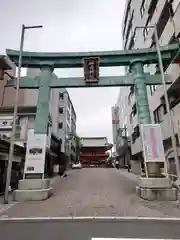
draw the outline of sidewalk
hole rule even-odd
[[[8,204],[4,204],[4,195],[1,195],[0,198],[0,214],[1,214],[14,206],[18,204],[19,204],[19,202],[13,201],[13,192],[9,193],[9,202]],[[60,176],[58,175],[54,177],[51,180],[51,185],[54,187],[56,187],[56,184],[57,186],[60,180]]]
[[[138,175],[137,175],[131,172],[129,172],[125,169],[121,169],[116,171],[119,171],[120,174],[126,178],[133,181],[138,184],[139,184],[139,178],[142,176]],[[174,207],[178,209],[180,209],[180,201],[178,200],[176,201],[163,202],[164,205],[168,204],[173,206]],[[152,202],[153,205],[153,203],[157,204],[161,204],[160,200],[159,202]]]
[[[1,195],[0,198],[0,214],[4,212],[17,204],[18,204],[18,202],[14,202],[12,199],[13,195],[13,193],[10,193],[9,196],[9,200],[8,198],[9,202],[8,204],[4,204],[4,195]]]

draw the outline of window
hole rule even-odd
[[[58,128],[61,129],[63,128],[63,123],[61,122],[58,124]]]
[[[133,35],[130,42],[129,46],[128,50],[129,48],[129,50],[133,48],[135,43],[134,39],[134,35]]]
[[[154,119],[155,123],[161,123],[163,120],[164,111],[164,107],[161,105],[154,111],[153,115],[154,113]]]
[[[180,99],[178,90],[177,92],[175,91],[173,92],[171,92],[169,98],[170,109],[173,109],[178,103],[179,105]]]
[[[132,116],[134,117],[137,113],[137,111],[136,104],[134,104],[132,108]]]
[[[47,124],[47,135],[49,135],[49,132],[50,128],[49,130],[50,126],[51,125]]]
[[[148,96],[149,95],[151,95],[151,86],[146,86]]]
[[[149,26],[150,18],[149,16],[146,22],[144,30],[143,31],[143,35],[145,39],[148,35],[150,33],[148,32],[152,29],[147,26]]]
[[[123,34],[123,38],[125,36],[125,32],[127,24],[127,21],[130,10],[131,0],[130,0],[128,4],[125,16],[124,25]]]
[[[150,28],[146,27],[145,29],[144,27],[143,34],[145,40],[148,35],[150,30]]]
[[[134,131],[131,137],[132,137],[132,143],[134,144],[137,138],[138,139],[140,136],[140,132],[139,125],[137,125],[134,129]]]
[[[180,146],[179,139],[178,135],[176,133],[175,137],[176,139],[176,145],[179,147]]]
[[[69,99],[68,104],[68,108],[71,109],[71,103]]]
[[[157,30],[158,38],[160,38],[168,21],[173,14],[172,6],[171,3],[167,2],[165,5],[160,18],[157,24]]]
[[[67,120],[70,121],[70,114],[68,110],[67,113]]]
[[[150,86],[150,94],[152,97],[153,93],[153,86]]]
[[[67,133],[70,133],[70,128],[68,124],[67,127]]]
[[[59,99],[62,100],[64,99],[64,93],[59,93]]]
[[[134,86],[131,86],[130,88],[130,92],[128,96],[128,105],[132,104],[131,103],[131,98],[134,93],[135,89],[134,90]]]
[[[128,47],[126,46],[128,41],[130,32],[132,32],[132,26],[134,25],[132,25],[134,14],[134,9],[131,15],[131,17],[129,21],[126,33],[125,40],[126,38],[125,48]]]
[[[59,113],[62,114],[63,114],[64,110],[61,106],[59,109]]]
[[[156,8],[156,6],[158,2],[158,0],[151,0],[151,2],[149,6],[148,13],[152,19],[152,17]]]
[[[131,125],[132,123],[132,112],[129,117],[129,121]]]
[[[169,42],[169,44],[179,43],[178,42],[178,38],[174,36],[176,35],[174,33]]]
[[[155,48],[156,46],[155,39],[152,39],[152,44],[151,42],[150,48]]]
[[[141,18],[142,18],[145,12],[145,0],[143,0],[141,5],[140,10]]]
[[[152,85],[152,93],[156,91],[157,85]]]

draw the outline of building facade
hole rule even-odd
[[[72,103],[68,92],[66,89],[58,89],[58,104],[59,102],[58,110],[58,114],[57,129],[58,137],[62,139],[62,152],[66,153],[70,158],[71,162],[75,161],[76,157],[76,141],[74,137],[70,137],[76,135],[76,114]]]
[[[50,125],[48,131],[49,139],[51,139],[51,134],[52,134],[62,141],[61,151],[67,154],[71,160],[75,153],[75,142],[73,139],[69,141],[67,136],[69,132],[76,133],[76,114],[72,103],[68,93],[66,89],[52,89],[51,92],[49,106],[49,115]],[[19,101],[17,123],[16,133],[15,138],[17,143],[23,146],[27,139],[28,129],[33,129],[35,125],[36,108],[37,104],[38,96],[38,89],[19,89]],[[14,87],[9,86],[7,87],[12,80],[15,76],[16,68],[14,65],[9,65],[9,69],[2,74],[0,84],[0,135],[6,135],[9,139],[11,134],[12,129],[13,111],[14,107],[15,91]],[[40,71],[39,69],[27,69],[27,76],[33,79],[35,76],[39,75]],[[64,97],[62,100],[62,94]],[[67,148],[65,149],[66,144]]]
[[[70,138],[69,135],[70,134],[76,135],[76,113],[68,92],[65,88],[60,88],[62,89],[51,89],[50,102],[50,106],[49,106],[52,125],[51,130],[53,134],[61,140],[61,152],[66,153],[71,161],[75,160],[76,154],[76,147],[74,138]],[[36,105],[38,97],[38,90],[36,90],[26,89],[26,101],[31,103],[32,104]],[[28,69],[27,74],[27,76],[33,78],[38,75],[40,73],[39,69]],[[32,100],[32,93],[33,95],[33,103]]]
[[[136,29],[137,25],[143,27],[148,26],[157,25],[157,29],[159,40],[161,46],[179,41],[180,33],[180,26],[179,22],[180,14],[180,0],[135,0],[137,1],[127,0],[125,8],[124,17],[122,25],[122,29],[123,49],[134,49],[150,47],[155,47],[154,32],[154,28],[146,28]],[[142,149],[142,145],[136,107],[135,95],[133,86],[125,89],[120,89],[119,98],[116,104],[120,109],[119,114],[120,124],[127,124],[128,133],[131,139],[132,161],[132,168],[135,173],[140,173],[141,169],[141,163],[143,160]],[[161,124],[165,154],[172,150],[171,137],[171,133],[168,121],[168,117],[164,97],[162,86],[147,86],[147,90],[152,123],[157,123]],[[166,73],[170,74],[173,80],[172,84],[167,86],[170,105],[173,117],[174,131],[174,136],[176,139],[177,147],[179,147],[179,135],[180,113],[180,93],[179,89],[180,85],[180,64],[170,64],[166,69]],[[159,70],[158,65],[148,65],[144,66],[144,71],[153,74],[157,73]],[[128,73],[128,67],[124,70]],[[125,111],[123,108],[125,105]]]

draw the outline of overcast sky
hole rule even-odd
[[[52,51],[50,52],[72,51],[118,50],[122,48],[122,43],[121,26],[124,10],[125,0],[50,0],[7,0],[1,2],[1,16],[0,27],[1,31],[0,50],[0,54],[4,54],[6,48],[19,49],[21,24],[30,25],[43,25],[43,29],[30,30],[26,33],[24,49],[30,51]],[[68,89],[77,114],[77,131],[80,136],[107,136],[110,142],[112,140],[111,106],[115,104],[119,90],[119,88],[97,88],[87,89]],[[71,69],[69,70],[55,70],[59,76],[83,76],[82,69]],[[101,69],[100,75],[123,75],[123,68],[115,68],[107,69]]]

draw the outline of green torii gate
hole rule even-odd
[[[161,78],[160,74],[153,75],[145,74],[143,68],[145,64],[154,64],[158,63],[158,56],[155,48],[149,48],[145,49],[128,50],[118,51],[93,52],[61,53],[47,53],[23,52],[22,61],[22,67],[33,68],[41,68],[41,74],[33,79],[26,77],[22,77],[20,80],[20,88],[39,89],[39,93],[37,106],[35,128],[35,133],[40,134],[47,134],[47,129],[49,108],[50,88],[67,88],[71,87],[75,88],[86,87],[101,87],[124,86],[135,86],[135,93],[138,118],[140,124],[150,124],[151,122],[146,85],[158,85],[162,84]],[[80,68],[84,66],[90,73],[89,78],[87,73],[85,71],[85,77],[79,78],[57,78],[53,73],[54,68]],[[124,66],[130,66],[130,73],[125,76],[99,77],[99,66],[103,67]],[[162,60],[166,67],[176,56],[176,61],[180,60],[180,56],[176,53],[179,51],[179,44],[174,44],[161,47]],[[7,49],[7,56],[18,66],[19,51]],[[166,82],[171,84],[171,77],[165,74]],[[91,64],[93,63],[94,75],[91,75]]]
[[[160,74],[153,75],[145,74],[142,67],[146,64],[154,64],[158,63],[158,56],[155,48],[148,48],[146,49],[115,51],[97,52],[49,53],[23,52],[22,61],[22,67],[33,68],[41,68],[41,74],[33,79],[26,77],[22,77],[20,80],[20,88],[39,89],[39,93],[37,107],[35,129],[35,133],[44,134],[47,132],[50,90],[52,88],[59,88],[66,87],[64,88],[99,87],[126,86],[135,85],[135,92],[137,108],[139,123],[146,124],[151,123],[146,86],[147,85],[158,85],[162,84],[161,78]],[[89,58],[87,57],[94,58],[99,57],[99,66],[103,67],[122,66],[130,66],[131,70],[131,74],[124,76],[101,77],[96,81],[87,81],[83,78],[58,78],[52,75],[54,68],[81,68],[84,64],[84,59]],[[161,48],[162,59],[164,64],[168,64],[175,57],[177,52],[179,49],[179,44],[173,44],[162,47]],[[19,51],[7,49],[7,56],[18,66]],[[166,75],[166,82],[168,83],[172,82],[170,76]]]

